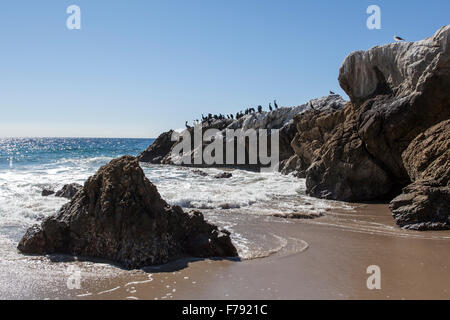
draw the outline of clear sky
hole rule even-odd
[[[382,0],[307,0],[177,0],[71,0],[4,0],[0,6],[0,136],[155,137],[164,130],[183,127],[186,120],[198,119],[202,113],[234,113],[246,107],[266,106],[275,99],[283,106],[299,105],[312,98],[324,96],[331,90],[343,94],[337,80],[339,68],[344,58],[353,51],[391,42],[395,33],[411,41],[431,36],[438,28],[449,23],[450,1],[446,0]],[[382,30],[368,30],[366,8],[373,3],[381,7]],[[81,30],[66,29],[67,7],[73,3],[81,8]]]

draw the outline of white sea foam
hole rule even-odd
[[[211,168],[202,169],[208,176],[197,175],[193,169],[158,165],[144,167],[145,174],[157,187],[163,198],[173,205],[179,205],[187,209],[201,209],[209,220],[232,231],[232,236],[242,258],[247,259],[265,256],[280,249],[280,240],[273,235],[268,235],[263,239],[250,240],[245,228],[241,230],[237,227],[247,223],[255,223],[251,217],[262,216],[271,216],[276,213],[287,213],[297,211],[321,211],[334,205],[329,202],[310,198],[305,195],[305,182],[294,177],[281,175],[277,173],[258,173],[239,170],[232,171],[233,177],[229,179],[215,179],[214,176],[223,171]],[[55,213],[67,200],[51,196],[42,198],[41,193],[44,188],[57,190],[65,184],[75,182],[82,184],[86,179],[97,171],[99,167],[113,158],[107,157],[95,157],[91,158],[63,158],[53,163],[25,166],[0,170],[0,238],[7,239],[17,242],[28,227]]]

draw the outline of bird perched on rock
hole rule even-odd
[[[273,111],[273,109],[270,103],[269,106],[269,110],[272,111]]]
[[[394,40],[398,42],[402,41],[406,41],[404,39],[398,36],[394,36]]]
[[[332,91],[330,91],[330,95],[334,95],[336,94]]]
[[[274,102],[275,109],[278,109],[279,108],[275,99]]]

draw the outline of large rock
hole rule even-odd
[[[295,153],[295,156],[289,159],[284,165],[282,172],[287,173],[294,170],[296,176],[302,177],[306,177],[306,171],[320,154],[320,150],[331,136],[333,129],[343,121],[344,112],[336,112],[345,108],[345,102],[339,95],[329,95],[331,96],[313,100],[309,102],[309,108],[294,117],[294,121],[297,131],[295,136],[291,142],[291,146]]]
[[[67,205],[63,206],[57,215],[47,218],[41,225],[30,228],[20,242],[18,247],[21,252],[28,254],[44,254],[61,253],[79,256],[102,258],[116,262],[127,268],[138,268],[148,265],[162,264],[183,255],[190,255],[198,257],[230,257],[238,256],[227,231],[221,231],[215,226],[206,222],[200,212],[185,213],[179,206],[169,206],[161,197],[156,188],[145,176],[136,158],[127,156],[111,161],[108,165],[104,166],[92,177],[87,180],[83,188]]]
[[[155,164],[160,164],[165,156],[169,153],[176,141],[172,141],[172,136],[175,131],[171,130],[163,133],[144,151],[138,155],[138,161],[145,162]]]
[[[441,230],[450,229],[450,190],[449,186],[443,186],[434,180],[419,180],[404,188],[403,193],[391,201],[390,206],[397,224],[404,229],[423,231],[430,230]]]
[[[361,51],[356,52],[347,57],[340,70],[339,80],[342,87],[351,98],[352,102],[360,107],[359,114],[358,133],[371,155],[381,162],[399,184],[405,184],[409,182],[409,178],[403,165],[402,154],[409,144],[416,136],[432,126],[450,117],[450,40],[450,26],[446,26],[437,31],[434,36],[418,42],[401,42],[375,47],[365,52]]]
[[[43,197],[47,197],[51,195],[55,194],[55,191],[54,191],[50,189],[44,188],[46,189],[43,189],[41,194]]]
[[[307,184],[307,192],[313,196],[338,200],[355,201],[370,200],[389,197],[411,182],[402,155],[413,139],[430,127],[450,117],[450,50],[449,43],[450,26],[442,28],[432,37],[422,41],[411,43],[404,42],[375,47],[365,52],[359,50],[346,58],[340,70],[339,80],[342,87],[351,98],[351,103],[343,110],[330,113],[306,113],[296,118],[298,133],[292,143],[300,164],[306,172]]]
[[[443,185],[448,184],[450,176],[450,120],[446,120],[434,126],[418,136],[413,141],[404,152],[402,156],[405,167],[412,181],[421,180],[435,180]]]
[[[384,197],[391,191],[392,182],[389,176],[376,160],[369,154],[357,132],[357,119],[355,115],[355,107],[349,104],[345,109],[331,114],[319,114],[311,120],[317,130],[305,131],[301,139],[309,138],[310,144],[306,143],[301,154],[306,161],[313,161],[306,171],[306,179],[307,193],[312,196],[335,200],[352,201],[370,200]]]
[[[401,195],[392,200],[390,207],[398,225],[404,228],[419,230],[431,230],[450,229],[450,120],[442,122],[416,137],[403,154],[403,160],[407,171],[413,183],[404,189]]]

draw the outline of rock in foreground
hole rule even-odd
[[[62,207],[57,215],[47,218],[40,226],[36,225],[29,229],[19,244],[18,249],[24,254],[45,254],[60,253],[78,256],[102,258],[116,262],[129,269],[165,263],[184,255],[199,257],[236,257],[237,252],[230,239],[228,232],[206,222],[200,212],[185,213],[179,206],[169,206],[161,197],[156,188],[145,176],[136,158],[127,156],[111,161],[108,165],[104,166],[92,177],[87,180],[82,190],[78,192],[71,202]]]

